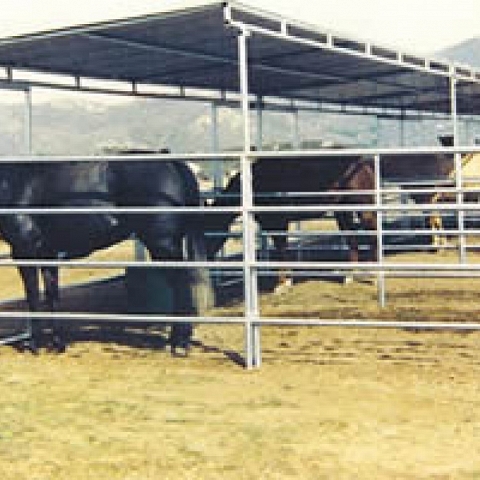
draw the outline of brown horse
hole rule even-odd
[[[256,212],[255,217],[262,229],[271,235],[275,251],[279,259],[283,260],[287,258],[288,237],[286,233],[290,222],[320,218],[329,212],[323,206],[331,205],[329,211],[333,213],[340,230],[344,231],[349,249],[349,260],[356,263],[359,259],[359,247],[358,236],[376,230],[376,214],[372,211],[355,212],[353,205],[373,205],[374,201],[375,176],[371,161],[358,157],[321,156],[316,158],[295,157],[263,158],[254,161],[252,168],[254,206],[274,206],[279,208],[274,212]],[[214,202],[213,206],[240,206],[241,178],[239,173],[234,175]],[[226,232],[237,215],[233,213],[207,215],[204,226],[206,231]],[[227,236],[216,236],[207,242],[208,257],[213,258],[226,241]],[[370,259],[377,259],[377,245],[374,234],[367,234]],[[318,211],[282,211],[282,206],[305,206],[307,205],[319,206]],[[352,205],[352,210],[335,210],[336,205],[341,206]],[[358,235],[352,232],[359,231]]]

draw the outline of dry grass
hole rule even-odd
[[[467,480],[480,479],[480,387],[480,335],[476,333],[424,332],[397,330],[366,330],[304,327],[262,328],[263,366],[259,371],[245,372],[234,360],[242,348],[243,332],[239,326],[199,326],[196,331],[197,343],[189,359],[171,358],[158,342],[159,332],[131,330],[101,338],[96,332],[80,337],[63,356],[43,354],[36,358],[7,347],[0,348],[0,469],[3,479],[139,480],[158,479],[332,479]],[[387,285],[389,302],[385,311],[377,307],[375,287],[361,282],[346,287],[333,281],[303,282],[282,296],[263,295],[262,308],[265,315],[307,315],[414,319],[479,320],[478,283],[471,280],[390,280]],[[235,305],[217,313],[232,314],[241,308]]]

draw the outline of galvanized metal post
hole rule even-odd
[[[297,107],[293,111],[293,145],[294,149],[299,149],[300,147],[300,137],[299,116],[299,112]]]
[[[466,263],[467,257],[465,226],[465,212],[463,209],[463,190],[461,154],[456,152],[454,155],[456,196],[458,225],[459,241],[459,259],[460,263]],[[455,148],[459,143],[459,137],[457,103],[457,96],[456,92],[457,80],[454,67],[451,68],[450,85],[451,115],[453,134],[453,144]]]
[[[243,28],[238,37],[238,49],[240,84],[241,106],[243,118],[243,135],[244,139],[243,152],[241,157],[243,238],[243,256],[245,311],[245,343],[246,365],[248,369],[261,366],[260,334],[259,326],[254,323],[259,318],[258,287],[257,271],[254,265],[256,260],[255,255],[255,223],[251,209],[253,205],[252,169],[251,160],[251,141],[249,99],[247,40],[250,32]]]
[[[400,144],[402,147],[406,146],[406,127],[405,123],[406,121],[405,110],[403,109],[401,110],[400,119]]]
[[[297,108],[295,108],[292,113],[293,115],[293,149],[298,150],[300,149],[300,141],[299,118],[299,112]],[[296,249],[296,257],[298,261],[302,261],[302,248],[298,247]],[[301,223],[302,222],[298,221],[294,223],[296,232],[301,230]]]
[[[256,103],[256,135],[255,148],[259,151],[263,150],[263,99],[261,96],[257,96]],[[259,257],[261,260],[265,260],[269,258],[268,243],[268,239],[266,235],[263,235],[263,233],[261,225],[258,225],[258,233],[260,241],[259,250]]]
[[[466,263],[467,259],[467,247],[465,227],[465,212],[463,209],[463,182],[461,153],[454,153],[455,169],[456,201],[458,205],[458,220],[459,242],[459,260],[461,264]]]
[[[211,102],[211,149],[213,153],[219,152],[219,137],[218,106],[216,102]],[[214,191],[216,192],[220,191],[223,187],[223,183],[224,171],[223,164],[220,160],[215,160],[213,167],[213,181]]]
[[[453,142],[454,146],[458,146],[458,135],[459,131],[458,130],[457,99],[456,90],[457,84],[457,80],[455,72],[455,68],[452,66],[450,69],[450,111],[452,126],[453,138]]]
[[[25,113],[24,120],[25,140],[25,144],[24,148],[27,155],[31,155],[33,151],[32,138],[32,94],[30,88],[25,88]]]
[[[377,250],[377,261],[382,267],[384,260],[383,229],[383,213],[380,208],[382,203],[381,186],[381,159],[379,154],[374,154],[374,161],[375,183],[375,204],[377,211],[376,210]],[[377,275],[377,281],[378,299],[379,305],[383,308],[386,304],[385,281],[385,274],[381,269]]]
[[[24,137],[25,141],[24,148],[26,155],[32,155],[33,151],[32,136],[32,95],[31,88],[27,87],[24,92],[25,94],[25,102],[24,125]],[[33,335],[33,331],[32,318],[27,316],[26,321],[26,330],[24,333],[24,339],[31,339]]]
[[[381,137],[381,122],[379,116],[380,115],[374,115],[374,120],[375,136],[371,146],[377,147],[380,145]]]

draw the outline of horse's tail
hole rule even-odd
[[[207,261],[207,250],[204,221],[203,219],[204,215],[194,213],[185,216],[184,239],[184,258],[190,261]],[[214,306],[214,300],[213,287],[211,281],[209,268],[204,267],[193,267],[189,269],[189,279],[191,287],[191,294],[193,306],[196,314],[203,314],[205,311]],[[184,162],[173,162],[181,176],[185,185],[185,205],[190,206],[201,206],[200,194],[198,182],[196,177],[190,166]]]
[[[190,270],[190,277],[191,283],[193,304],[197,314],[201,315],[214,306],[215,302],[213,286],[211,280],[210,269],[206,267],[192,267]],[[194,261],[199,261],[203,262],[207,260],[207,253],[205,235],[202,229],[195,225],[197,222],[192,223],[193,228],[190,228],[185,237],[185,244],[187,260]]]

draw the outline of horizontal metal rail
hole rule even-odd
[[[115,260],[109,261],[91,260],[53,259],[0,259],[0,267],[49,267],[62,267],[83,269],[87,268],[110,269],[143,268],[156,269],[160,268],[165,269],[175,269],[208,268],[212,266],[212,261],[192,261],[180,260],[176,261],[168,260],[150,260],[146,261],[136,260],[129,261]],[[216,269],[229,268],[236,267],[240,268],[244,265],[242,261],[224,261],[216,260],[213,264]]]
[[[266,150],[250,151],[246,152],[242,150],[223,151],[219,153],[152,153],[130,154],[104,154],[96,156],[84,155],[63,156],[59,155],[23,155],[1,156],[0,163],[35,163],[80,162],[133,162],[156,161],[193,161],[197,162],[210,161],[239,160],[242,156],[251,159],[262,159],[274,161],[279,158],[310,158],[316,161],[322,161],[322,158],[337,157],[361,157],[365,159],[372,159],[376,156],[383,157],[398,157],[398,161],[402,163],[402,157],[409,155],[416,155],[420,158],[424,156],[441,154],[446,156],[451,155],[452,159],[455,154],[467,154],[480,153],[480,146],[460,146],[452,147],[432,146],[430,147],[407,147],[395,148],[391,147],[379,148],[326,148],[318,149]]]
[[[11,319],[23,319],[27,317],[33,320],[51,319],[62,320],[70,320],[88,322],[111,322],[154,323],[158,322],[173,323],[191,322],[209,324],[220,324],[224,323],[239,324],[243,324],[245,320],[244,317],[228,317],[171,315],[149,314],[116,314],[81,312],[43,312],[9,311],[0,311],[0,318]]]
[[[90,206],[68,207],[53,207],[43,206],[41,207],[0,207],[0,215],[13,215],[17,214],[32,215],[68,215],[73,214],[85,215],[109,213],[122,214],[144,214],[167,213],[190,214],[210,214],[235,213],[240,214],[242,210],[241,207],[221,207],[187,206],[173,206],[169,207],[157,206],[127,207],[110,207]]]
[[[480,272],[480,263],[476,264],[470,263],[440,263],[436,264],[432,263],[419,263],[387,262],[384,260],[382,264],[375,262],[335,262],[329,261],[313,262],[297,261],[299,262],[285,261],[257,261],[249,263],[251,267],[257,269],[272,269],[311,270],[341,270],[345,271],[354,270],[366,271],[374,273],[383,273],[387,275],[390,272],[407,272],[412,273],[416,272],[421,268],[423,273],[448,272],[453,272],[457,273],[464,272],[472,273],[476,272]]]
[[[97,322],[154,323],[182,323],[186,321],[202,324],[218,324],[243,325],[245,321],[244,316],[200,316],[194,317],[165,315],[113,314],[61,312],[52,313],[40,312],[0,312],[0,318],[23,319],[27,315],[33,320],[51,319],[70,320],[81,322]],[[351,319],[311,319],[262,317],[251,320],[255,325],[274,326],[314,326],[337,327],[368,328],[392,328],[396,329],[455,330],[471,331],[480,330],[480,322],[472,322],[456,321],[448,322],[410,321],[384,320],[378,321]]]
[[[425,263],[416,263],[412,264],[406,263],[382,262],[382,264],[374,262],[348,262],[318,261],[277,261],[271,260],[267,261],[259,260],[249,262],[241,261],[175,261],[86,261],[70,260],[16,259],[14,260],[4,260],[0,261],[0,267],[43,267],[50,266],[83,269],[87,268],[110,269],[140,268],[165,269],[191,269],[195,268],[202,269],[212,268],[217,269],[230,269],[234,268],[241,269],[247,262],[250,267],[258,269],[267,269],[316,270],[367,270],[373,272],[382,272],[387,273],[392,270],[413,272],[421,268],[430,272],[442,271],[463,272],[473,272],[480,271],[480,264],[464,263],[441,264]]]
[[[303,320],[296,318],[272,318],[264,317],[261,319],[256,319],[252,321],[255,325],[274,326],[302,326],[335,327],[365,328],[388,329],[436,330],[480,331],[480,322],[449,322],[407,321],[387,320],[378,321],[351,319],[340,320],[336,319],[321,319]]]
[[[183,153],[179,154],[167,153],[153,153],[119,154],[115,155],[109,154],[103,154],[98,156],[84,155],[76,155],[67,157],[59,155],[22,155],[0,156],[0,164],[33,164],[78,163],[93,163],[106,162],[131,163],[185,161],[185,162],[192,161],[196,162],[213,161],[238,160],[242,152],[223,152],[221,153]]]
[[[480,187],[455,187],[450,179],[447,188],[439,188],[431,185],[447,185],[446,183],[438,180],[433,179],[424,181],[397,183],[396,188],[382,187],[380,193],[384,196],[394,196],[406,194],[450,194],[463,192],[464,193],[480,193]],[[310,192],[301,191],[277,192],[254,192],[254,199],[259,199],[300,198],[305,197],[310,198],[321,197],[334,197],[339,196],[343,197],[363,195],[374,195],[376,190],[372,189],[350,190],[344,190],[339,189],[335,190]],[[209,194],[213,198],[221,198],[238,200],[241,199],[240,193],[236,194],[216,192],[203,192],[203,196],[209,198]],[[407,186],[415,187],[425,185],[423,188],[404,188]]]
[[[333,203],[304,205],[256,205],[249,207],[183,206],[161,207],[163,206],[125,207],[46,207],[0,207],[0,215],[26,214],[31,215],[97,214],[102,213],[135,214],[175,213],[184,214],[203,214],[240,213],[245,210],[254,213],[279,213],[280,208],[282,212],[299,213],[334,211],[353,211],[358,212],[365,211],[382,212],[409,211],[413,212],[424,211],[480,211],[480,203],[468,202],[419,203],[411,204],[383,204],[379,206],[373,202],[369,204],[360,203],[344,204]],[[358,190],[357,195],[363,192]]]

